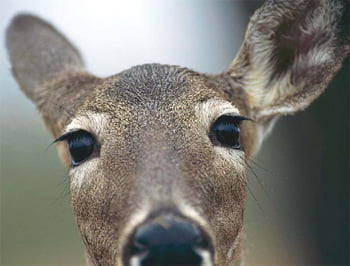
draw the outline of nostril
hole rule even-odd
[[[192,223],[171,217],[158,217],[151,222],[138,227],[135,232],[133,238],[133,243],[131,244],[130,255],[139,257],[140,265],[146,266],[147,265],[200,265],[202,262],[202,258],[197,249],[209,249],[209,244],[207,238],[199,228],[199,227]]]

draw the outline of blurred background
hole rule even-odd
[[[19,12],[30,12],[48,20],[67,36],[81,50],[89,70],[98,76],[107,76],[121,71],[134,65],[154,62],[186,66],[202,72],[217,73],[227,68],[240,46],[249,17],[262,1],[154,0],[131,1],[85,0],[78,1],[66,0],[55,1],[41,0],[0,0],[0,154],[1,224],[0,265],[83,265],[85,261],[80,237],[75,224],[70,204],[68,173],[60,164],[50,135],[46,132],[33,104],[21,93],[11,74],[4,44],[4,31],[12,16]],[[250,190],[246,215],[246,240],[247,265],[349,265],[349,79],[349,59],[329,88],[309,109],[294,116],[280,119],[271,135],[265,142],[259,154],[250,164],[249,186]]]

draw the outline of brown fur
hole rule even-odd
[[[70,43],[47,23],[28,15],[17,16],[12,22],[7,33],[7,44],[15,75],[21,87],[30,98],[35,101],[47,127],[56,138],[63,134],[66,127],[77,117],[91,118],[91,114],[101,114],[106,121],[97,126],[99,132],[91,132],[96,138],[98,143],[97,152],[91,160],[71,169],[73,210],[87,251],[89,263],[93,265],[123,265],[126,243],[132,231],[146,219],[136,217],[143,211],[148,215],[164,212],[177,213],[199,223],[210,237],[215,256],[214,265],[238,265],[242,263],[241,249],[243,220],[246,194],[246,163],[257,151],[262,140],[278,116],[301,110],[311,103],[326,87],[349,52],[348,38],[341,29],[344,6],[341,1],[321,1],[317,5],[318,9],[331,23],[318,27],[313,20],[319,14],[312,15],[315,1],[268,1],[253,16],[241,51],[228,71],[218,75],[204,75],[182,67],[154,64],[137,66],[116,75],[102,79],[87,73],[84,69],[78,52]],[[244,115],[256,120],[242,122],[240,139],[242,151],[214,146],[207,135],[210,125],[203,124],[195,108],[212,99],[231,103]],[[68,167],[70,160],[67,145],[61,142],[58,146],[61,156]],[[297,39],[301,33],[301,25],[308,30],[308,34]],[[83,179],[80,185],[74,185],[74,179]],[[30,49],[22,44],[28,40],[31,44]],[[318,57],[314,57],[314,49],[319,49]],[[37,48],[47,52],[42,57]],[[293,46],[289,46],[289,37],[294,40]],[[320,40],[323,35],[328,41]]]

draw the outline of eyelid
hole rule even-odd
[[[58,143],[59,142],[66,141],[71,136],[79,132],[80,131],[86,131],[81,129],[77,129],[68,132],[62,135],[56,139],[54,140],[52,144]],[[254,121],[254,120],[250,118],[243,116],[240,115],[236,113],[227,113],[222,115],[223,116],[229,116],[233,117],[239,121],[240,122],[246,120],[255,122]]]
[[[56,143],[68,140],[71,136],[79,132],[80,131],[86,131],[81,129],[75,129],[77,130],[73,130],[66,133],[59,137],[53,141],[53,144]]]
[[[248,117],[243,116],[236,113],[225,113],[227,114],[223,114],[219,117],[224,116],[228,116],[232,117],[240,122],[246,120],[255,122],[254,121],[254,120]]]

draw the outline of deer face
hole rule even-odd
[[[239,248],[240,233],[242,228],[245,202],[245,163],[255,141],[249,133],[256,126],[250,121],[243,121],[248,114],[237,95],[237,105],[230,101],[227,96],[216,88],[219,84],[214,78],[201,75],[190,70],[177,67],[157,65],[145,65],[136,67],[97,83],[96,88],[87,98],[65,129],[65,134],[58,139],[69,143],[61,146],[62,154],[68,153],[69,147],[71,155],[66,157],[71,166],[70,174],[73,205],[79,227],[92,262],[106,264],[139,262],[164,264],[170,257],[170,262],[182,264],[195,263],[205,263],[211,265],[216,255],[216,261],[223,262],[231,260]],[[166,251],[168,258],[161,260],[160,250],[166,249],[167,241],[174,241],[177,247]],[[172,239],[158,244],[160,232]],[[59,82],[53,86],[63,87]]]
[[[349,39],[342,27],[346,14],[341,1],[273,1],[267,1],[253,16],[240,52],[227,72],[213,76],[197,73],[188,69],[157,64],[138,66],[111,77],[102,79],[86,73],[79,53],[63,36],[42,20],[28,15],[16,16],[7,32],[7,43],[15,77],[23,90],[37,105],[46,125],[56,139],[60,156],[70,170],[71,187],[73,207],[87,252],[89,263],[95,265],[226,265],[241,264],[241,237],[246,191],[246,163],[258,149],[265,135],[279,116],[292,113],[304,108],[320,95],[349,53]]]

